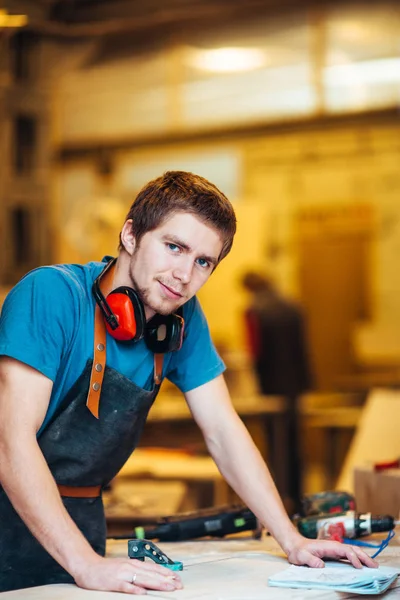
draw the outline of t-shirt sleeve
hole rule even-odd
[[[36,369],[50,379],[54,381],[62,359],[65,353],[69,350],[74,334],[74,315],[79,308],[73,294],[71,284],[59,268],[55,267],[42,267],[27,274],[10,292],[6,298],[2,310],[0,320],[0,355],[6,355],[22,362]]]
[[[173,353],[166,376],[172,382],[184,393],[208,382],[224,372],[226,366],[218,354],[212,341],[206,319],[199,302],[195,297],[184,306],[184,316],[185,324],[183,345],[180,350]]]

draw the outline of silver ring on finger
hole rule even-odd
[[[135,584],[137,578],[137,574],[135,574],[137,573],[133,574],[131,581],[132,584]]]

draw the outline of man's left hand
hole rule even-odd
[[[315,568],[323,568],[325,565],[322,559],[327,558],[338,560],[341,559],[346,559],[356,568],[360,568],[363,566],[376,568],[379,564],[358,547],[345,544],[336,541],[322,540],[313,540],[301,537],[287,552],[289,562],[295,565],[305,565]]]

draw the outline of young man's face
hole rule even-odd
[[[216,230],[208,226],[192,214],[180,212],[175,214],[168,219],[158,228],[145,234],[141,239],[139,245],[135,247],[130,260],[130,276],[133,286],[140,295],[145,307],[146,319],[151,318],[155,313],[164,314],[170,314],[196,294],[209,277],[217,263],[223,244],[220,236]]]

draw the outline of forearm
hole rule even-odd
[[[256,515],[267,529],[277,540],[285,552],[289,552],[292,546],[298,539],[299,535],[289,519],[268,469],[259,452],[242,422],[234,412],[230,418],[229,426],[225,425],[217,429],[206,440],[208,448],[223,476],[244,502]]]
[[[376,566],[376,563],[358,549],[349,549],[348,545],[322,540],[308,540],[299,534],[288,517],[267,467],[243,424],[234,410],[223,377],[219,377],[185,394],[192,413],[203,433],[209,450],[226,480],[276,539],[288,556],[289,561],[298,565],[305,564],[312,567],[324,567],[322,557],[347,558],[355,567],[360,567],[362,563],[369,567]]]
[[[0,481],[15,509],[32,533],[49,553],[74,577],[87,565],[99,559],[68,514],[61,500],[57,487],[34,436],[22,440],[17,436],[7,435],[2,431],[0,447]]]

